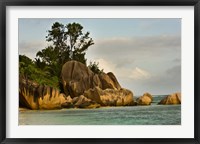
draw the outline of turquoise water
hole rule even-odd
[[[181,105],[157,105],[157,101],[159,101],[161,97],[154,97],[154,103],[150,106],[143,106],[121,107],[107,107],[95,109],[73,109],[51,110],[45,110],[47,111],[39,110],[40,111],[31,110],[23,111],[19,112],[19,125],[181,125]]]

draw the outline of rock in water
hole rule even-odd
[[[179,91],[178,93],[174,93],[170,95],[169,95],[161,100],[158,104],[165,105],[182,104],[181,103],[181,94]]]
[[[58,89],[54,88],[48,86],[40,85],[31,81],[26,81],[22,79],[21,78],[19,85],[19,101],[21,105],[25,107],[33,110],[44,109],[60,109],[62,108],[62,104],[66,102],[66,98],[64,94],[60,93]]]
[[[139,97],[136,101],[137,101],[137,105],[150,105],[152,103],[153,99],[152,95],[148,93],[144,93],[143,96]]]
[[[66,95],[70,95],[72,99],[76,97],[80,97],[82,95],[88,99],[92,100],[92,101],[102,105],[103,106],[118,106],[129,105],[133,105],[134,101],[133,98],[133,94],[130,90],[122,89],[116,78],[113,73],[110,72],[106,74],[106,73],[95,74],[85,65],[79,62],[75,61],[68,61],[63,65],[61,73],[62,80],[64,91]]]

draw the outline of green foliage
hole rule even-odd
[[[80,24],[76,23],[70,23],[65,26],[58,22],[56,22],[52,25],[51,30],[48,30],[48,34],[46,37],[47,41],[52,43],[52,45],[36,53],[37,58],[36,59],[35,58],[37,67],[43,70],[47,67],[48,67],[49,73],[53,76],[55,76],[60,77],[60,73],[62,68],[62,65],[66,62],[70,60],[74,60],[84,63],[82,64],[86,64],[87,59],[85,57],[86,51],[88,47],[94,44],[93,40],[89,36],[89,32],[83,33],[83,28]]]
[[[48,31],[48,35],[46,36],[46,40],[53,43],[53,45],[51,48],[51,52],[52,50],[58,59],[59,57],[59,63],[63,64],[67,61],[72,60],[76,60],[85,64],[86,64],[85,53],[88,48],[95,43],[93,41],[89,36],[90,33],[89,32],[83,33],[83,27],[78,23],[70,23],[65,26],[62,24],[58,22],[56,22],[52,25],[51,30]],[[46,61],[43,57],[46,57],[46,55],[43,51],[43,55],[39,54],[37,55],[45,61]],[[47,55],[50,59],[51,60],[55,60],[53,59],[52,59]],[[46,62],[50,63],[49,62],[49,61]]]
[[[24,55],[20,55],[19,58],[19,69],[20,77],[24,78],[25,79],[32,80],[38,83],[55,87],[60,87],[61,92],[62,90],[62,84],[60,75],[63,64],[67,62],[67,61],[74,60],[78,61],[86,65],[87,59],[85,58],[86,52],[90,46],[94,44],[93,39],[89,37],[90,33],[89,32],[83,33],[83,27],[78,23],[70,23],[64,26],[64,25],[58,22],[54,22],[50,30],[48,30],[48,34],[46,37],[46,41],[50,42],[52,44],[51,45],[37,52],[36,57],[34,61]],[[98,66],[99,63],[94,62],[94,63],[90,62],[89,68],[95,73],[100,73],[104,70],[100,70]]]
[[[52,46],[50,46],[46,48],[38,52],[37,52],[36,56],[38,57],[40,57],[35,59],[35,63],[37,67],[45,71],[48,71],[49,75],[54,76],[58,76],[59,78],[61,67],[62,69],[62,63],[61,65],[59,52],[56,48],[55,50]]]
[[[25,64],[33,64],[33,61],[31,59],[24,55],[19,55],[19,62],[23,62]]]
[[[103,72],[103,69],[100,70],[99,67],[99,63],[97,62],[91,62],[90,60],[90,65],[89,63],[88,68],[94,72],[94,73],[99,74]]]
[[[57,76],[53,76],[53,77],[50,75],[48,71],[42,70],[36,66],[34,62],[30,59],[24,55],[19,55],[19,74],[20,78],[22,78],[28,80],[32,80],[38,83],[38,84],[42,84],[58,88],[58,78]]]
[[[33,66],[33,61],[29,58],[24,55],[19,55],[19,73],[20,75],[19,76],[24,78],[25,79],[29,79],[31,72],[29,68],[32,64]]]

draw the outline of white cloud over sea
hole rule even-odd
[[[130,89],[136,92],[137,95],[140,95],[147,91],[156,94],[164,94],[181,90],[181,40],[180,36],[174,35],[159,35],[157,36],[140,37],[124,38],[126,37],[121,38],[99,39],[95,41],[95,45],[91,47],[88,51],[87,56],[88,60],[96,61],[99,62],[99,66],[106,72],[112,71],[116,76],[120,82],[122,86]]]

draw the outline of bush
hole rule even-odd
[[[27,57],[23,55],[22,57],[20,54],[19,59],[19,74],[20,78],[22,78],[26,80],[31,80],[38,83],[39,84],[51,86],[57,88],[59,88],[59,80],[57,76],[52,76],[48,71],[42,70],[36,66],[32,60]]]
[[[90,60],[90,63],[88,67],[88,68],[94,72],[94,73],[99,74],[103,72],[103,69],[100,70],[99,67],[99,63],[97,62],[91,62]]]

